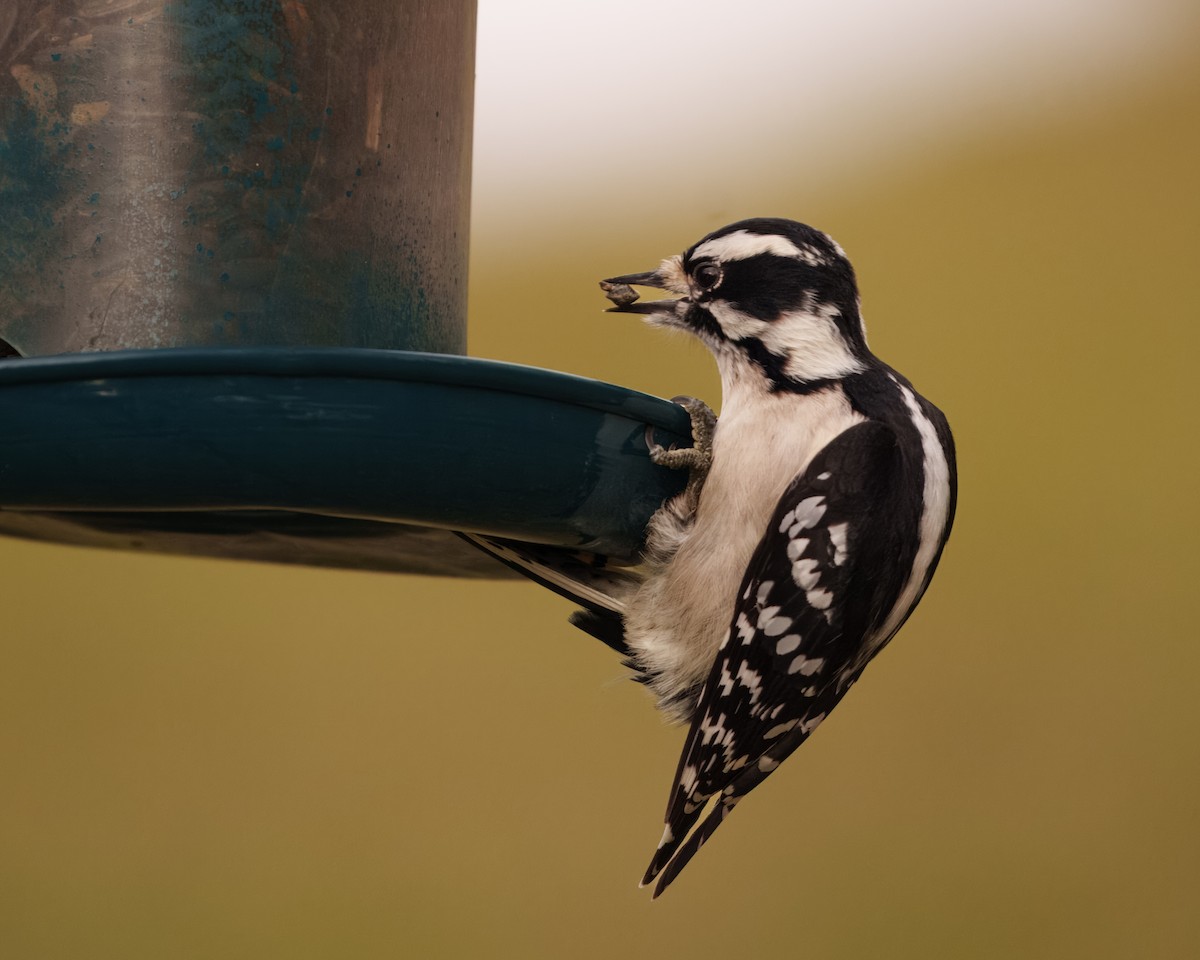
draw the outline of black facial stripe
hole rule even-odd
[[[828,387],[832,381],[823,379],[809,382],[796,381],[787,375],[785,367],[788,358],[775,355],[757,338],[749,338],[735,342],[729,340],[712,314],[700,304],[692,303],[684,317],[684,322],[698,336],[715,344],[731,344],[759,368],[771,391],[782,391],[800,393],[809,393]]]
[[[738,343],[750,360],[759,367],[766,379],[774,385],[785,379],[784,365],[787,358],[778,356],[770,352],[761,341],[755,338],[751,338]]]
[[[807,394],[821,390],[831,385],[834,381],[827,379],[822,379],[807,381],[798,381],[789,376],[784,369],[788,358],[778,356],[770,352],[762,342],[755,338],[750,338],[737,343],[750,360],[760,369],[772,392],[785,392]]]
[[[758,319],[772,321],[784,313],[810,303],[831,303],[844,315],[855,313],[857,295],[853,274],[844,260],[832,263],[828,266],[814,267],[798,259],[762,253],[756,256],[727,263],[719,292],[720,299],[726,300],[741,312]]]
[[[727,339],[716,320],[708,310],[698,303],[692,303],[684,317],[684,322],[698,334],[702,336],[706,336],[718,343]]]

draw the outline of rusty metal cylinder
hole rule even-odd
[[[0,11],[0,339],[22,356],[178,346],[339,346],[465,352],[467,266],[475,17],[471,0],[9,0]]]

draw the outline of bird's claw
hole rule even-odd
[[[681,495],[688,506],[689,512],[693,512],[698,504],[700,492],[712,464],[712,447],[717,418],[709,406],[699,399],[688,396],[677,396],[671,400],[686,409],[690,417],[693,446],[684,448],[665,448],[653,440],[653,426],[646,426],[646,441],[651,461],[657,465],[673,469],[686,469],[689,473],[687,485]]]

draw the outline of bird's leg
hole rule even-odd
[[[688,516],[693,515],[698,504],[700,493],[711,466],[713,439],[718,419],[709,406],[697,398],[678,395],[671,400],[686,409],[690,417],[693,446],[688,448],[664,448],[653,439],[653,427],[646,427],[646,440],[651,460],[657,465],[675,469],[687,469],[689,473],[687,485],[680,496]]]

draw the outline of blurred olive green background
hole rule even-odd
[[[472,262],[471,352],[598,377],[658,394],[720,395],[714,369],[701,347],[602,313],[596,278],[651,266],[724,222],[754,214],[794,216],[831,231],[858,266],[873,348],[947,411],[958,438],[962,489],[956,530],[925,603],[818,736],[745,803],[660,902],[635,887],[655,844],[683,732],[665,727],[609,650],[566,625],[569,604],[531,585],[466,583],[121,554],[0,540],[4,620],[0,677],[0,945],[4,957],[889,957],[1178,958],[1200,956],[1200,653],[1196,625],[1196,366],[1200,332],[1200,63],[1194,55],[1148,65],[1141,83],[1082,108],[938,142],[895,171],[884,161],[834,190],[808,188],[794,158],[780,157],[776,177],[649,220],[625,197],[620,225],[611,211],[582,188],[571,234],[550,236],[536,224],[479,231]]]

